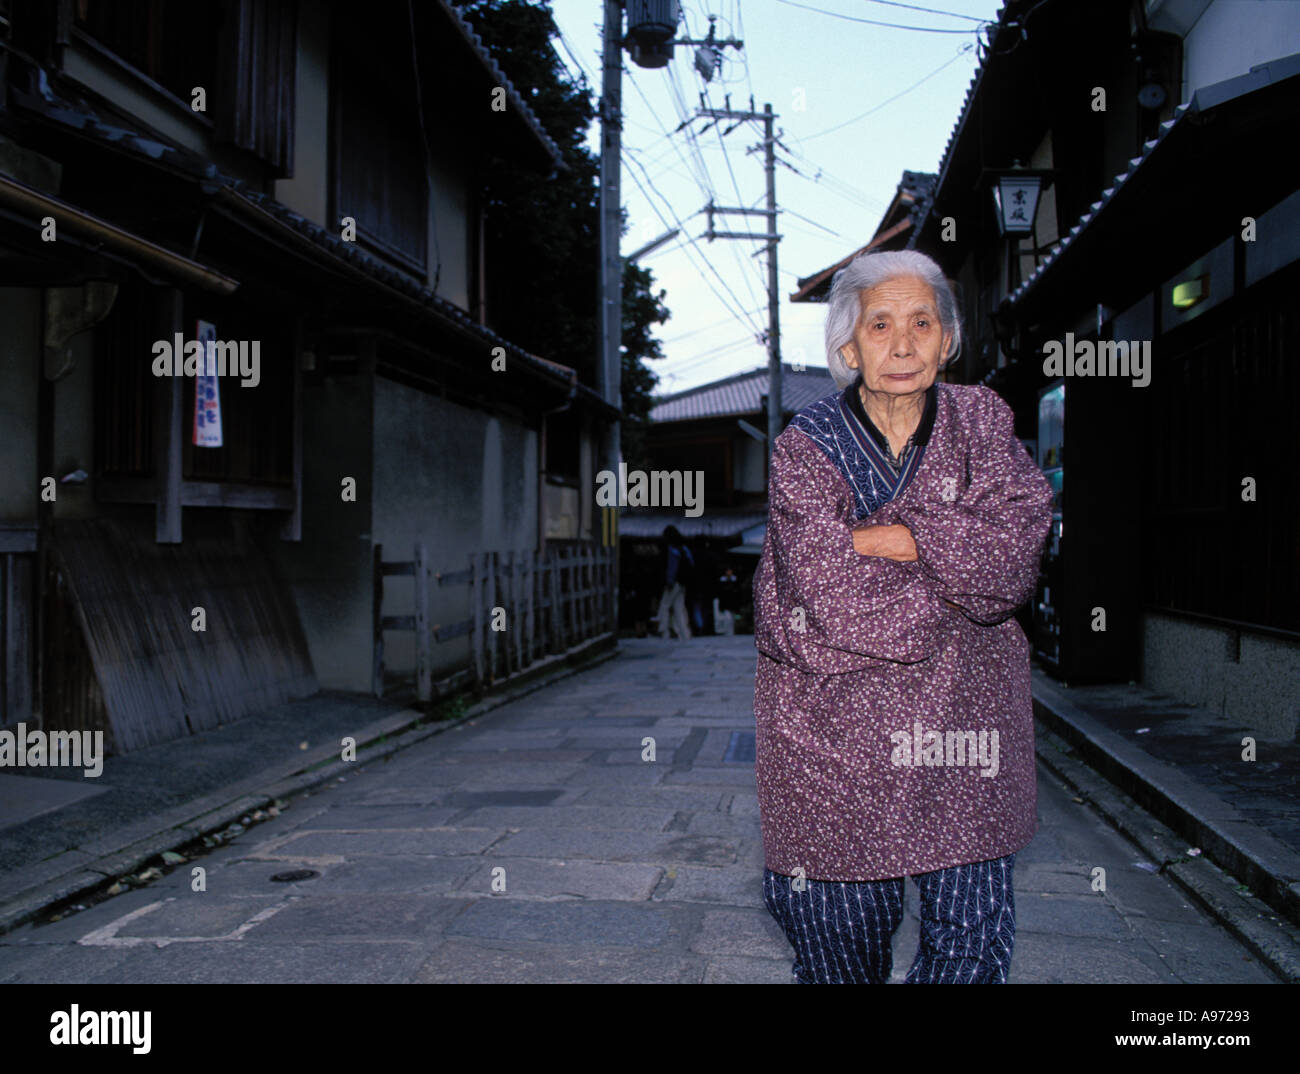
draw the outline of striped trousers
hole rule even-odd
[[[764,869],[764,898],[766,907],[784,931],[796,954],[792,970],[799,983],[886,983],[892,971],[892,938],[903,917],[904,878],[862,882],[802,881],[803,890],[797,890],[794,879]],[[920,896],[921,935],[917,953],[905,983],[1006,983],[1015,937],[1013,874],[1015,854],[996,859],[944,869],[915,876]]]

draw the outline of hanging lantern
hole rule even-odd
[[[1041,175],[1013,170],[999,175],[993,185],[993,192],[1000,234],[1004,236],[1020,236],[1032,234],[1042,181]]]

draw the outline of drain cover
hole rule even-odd
[[[278,873],[272,876],[271,880],[275,882],[290,882],[304,880],[313,878],[319,875],[317,871],[309,869],[299,869]]]

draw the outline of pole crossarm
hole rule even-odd
[[[769,244],[780,241],[783,236],[775,233],[770,234],[741,232],[719,231],[708,230],[702,237],[706,237],[711,241],[715,239],[746,239],[764,241]]]
[[[769,359],[769,375],[767,399],[768,431],[766,441],[769,460],[774,443],[782,428],[782,373],[780,340],[778,273],[778,245],[783,237],[774,231],[778,212],[775,187],[776,146],[780,144],[775,131],[776,116],[770,104],[765,105],[762,112],[757,111],[751,97],[749,110],[732,110],[729,96],[723,109],[706,107],[701,93],[701,104],[696,111],[696,118],[733,121],[733,125],[727,132],[746,121],[763,121],[763,139],[759,146],[764,152],[764,167],[766,182],[766,208],[761,210],[738,207],[720,207],[710,202],[705,208],[708,224],[705,236],[710,242],[716,239],[731,239],[763,242],[761,249],[767,251],[769,326],[766,341]],[[766,217],[770,231],[766,233],[718,231],[714,227],[714,216],[719,213],[732,213],[741,215]]]

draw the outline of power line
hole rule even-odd
[[[669,69],[669,87],[676,108],[683,121],[679,129],[684,132],[687,142],[694,154],[704,175],[708,176],[707,167],[698,138],[692,126],[693,115],[686,103],[684,90],[681,86],[678,67],[675,63]],[[732,256],[751,302],[754,295],[754,283],[745,264],[741,260],[739,252],[733,248]],[[703,192],[710,203],[716,203],[718,197],[710,181]]]
[[[686,332],[674,337],[662,339],[660,342],[665,346],[672,344],[701,333],[701,332],[708,331],[728,323],[732,319],[728,317],[712,323]],[[761,308],[750,311],[756,313],[762,312]]]
[[[781,158],[777,161],[798,177],[822,187],[825,191],[853,204],[863,211],[879,212],[888,206],[882,201],[870,196],[826,171],[805,155],[801,153],[794,153],[802,160],[807,161],[809,165],[818,168],[818,174],[811,177]]]
[[[673,217],[679,229],[703,260],[704,264],[715,276],[734,304],[731,308],[735,317],[742,320],[747,314],[749,309],[738,297],[698,245],[698,240],[690,233],[665,198],[665,204]],[[630,169],[629,173],[667,231],[673,227],[664,216],[636,173]],[[725,306],[728,302],[714,287],[708,277],[690,257],[688,247],[683,247],[683,251],[687,253],[688,258],[715,295]],[[757,335],[762,335],[762,328],[756,321],[741,321]],[[627,160],[638,167],[642,167],[639,161],[629,154]]]
[[[705,350],[681,358],[667,359],[662,367],[671,372],[679,372],[688,365],[692,366],[698,364],[699,360],[714,357],[722,352],[731,350],[744,346],[758,346],[751,337],[731,340]]]
[[[803,136],[801,140],[805,142],[832,133],[857,122],[873,114],[907,94],[938,74],[960,58],[964,53],[968,52],[974,47],[972,43],[967,43],[953,56],[944,63],[911,85],[876,105],[862,114],[813,134]]]
[[[561,29],[558,22],[554,22],[558,37],[564,50],[589,86],[598,89],[591,74],[579,58]]]
[[[683,123],[678,129],[686,129],[688,132],[688,140],[694,149],[701,176],[696,180],[699,185],[704,196],[710,201],[715,200],[715,197],[705,164],[697,142],[692,140],[689,136],[689,128],[688,121],[690,117],[688,115],[683,117]],[[679,228],[704,259],[706,264],[717,275],[720,282],[725,282],[717,270],[699,248],[696,242],[695,237],[690,234],[682,223],[666,198],[664,200],[674,218],[678,220]],[[628,70],[629,79],[644,103],[661,127],[664,127],[663,121],[650,103],[635,77]],[[672,144],[685,165],[690,169],[690,163],[682,152],[679,144],[674,140]],[[749,282],[748,277],[744,275],[744,269],[741,265],[742,277],[746,281],[750,302],[752,305],[753,299],[752,287],[748,286]],[[649,174],[644,165],[639,161],[636,162],[646,176],[646,182],[653,187],[653,182],[650,178]],[[669,81],[670,89],[676,90],[677,94],[680,95],[680,88],[677,84],[674,78],[670,77]],[[679,115],[686,111],[683,103],[679,109]],[[660,216],[661,221],[663,221],[663,216],[652,203],[652,207],[656,209],[656,213]],[[727,286],[728,292],[735,298],[734,292]],[[736,299],[738,306],[744,307],[745,304]],[[640,181],[637,180],[639,188],[641,186]],[[665,221],[665,227],[671,229],[666,223]],[[756,330],[761,332],[761,328]]]
[[[677,69],[674,63],[672,74],[672,84],[677,87],[677,100],[683,113],[684,128],[688,140],[695,148],[696,153],[703,162],[702,151],[692,126],[693,116],[685,104],[684,93],[677,84]],[[730,176],[737,200],[737,204],[743,204],[744,200],[727,149],[720,127],[715,121],[712,125],[717,136],[724,163]],[[733,247],[732,254],[748,293],[752,296],[754,282],[751,278],[750,271],[741,258],[739,250]],[[688,15],[683,8],[683,24],[686,28],[688,37],[696,37],[691,31]],[[706,86],[702,96],[708,102],[708,91]],[[761,281],[758,286],[762,291]]]
[[[816,13],[856,23],[911,31],[948,34],[966,34],[977,32],[970,29],[947,29],[896,24],[853,16],[827,10],[796,2],[796,0],[778,0],[779,3]]]
[[[887,6],[927,13],[968,20],[983,24],[989,21],[962,13],[946,11],[899,2],[895,0],[866,0],[866,2],[872,2]]]
[[[844,238],[840,233],[817,222],[793,210],[787,208],[781,211],[787,214],[808,223],[837,238]]]
[[[655,370],[668,379],[675,379],[695,369],[715,363],[723,358],[739,352],[748,347],[757,346],[752,340],[740,340],[720,348],[716,348],[714,353],[709,353],[702,356],[694,356],[683,365],[671,369]]]

